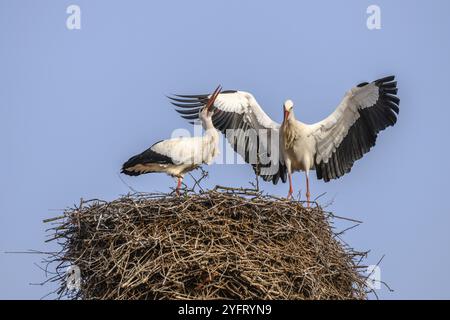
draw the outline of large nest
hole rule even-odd
[[[365,299],[368,291],[363,266],[358,265],[364,253],[355,252],[337,238],[331,226],[332,215],[324,211],[318,206],[307,208],[300,202],[286,200],[243,190],[214,190],[198,194],[186,194],[180,197],[160,194],[137,194],[125,196],[112,202],[96,200],[82,201],[79,206],[67,210],[62,217],[49,219],[54,225],[49,229],[52,236],[61,246],[61,251],[52,255],[50,262],[58,263],[56,275],[53,280],[61,281],[57,296],[86,299]],[[81,272],[81,288],[77,291],[70,291],[66,285],[66,267],[75,264]]]

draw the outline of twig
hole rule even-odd
[[[44,273],[53,274],[47,281],[60,283],[60,287],[54,294],[57,298],[82,299],[304,299],[365,299],[367,292],[366,277],[362,274],[367,268],[360,264],[365,253],[357,252],[338,239],[330,224],[331,217],[361,223],[357,220],[340,217],[322,210],[318,204],[308,209],[304,205],[305,201],[291,201],[261,192],[257,186],[253,189],[218,186],[209,191],[201,189],[200,184],[206,175],[203,170],[201,177],[195,180],[193,187],[184,189],[186,196],[177,197],[166,193],[132,193],[110,202],[98,200],[80,200],[80,204],[65,211],[63,216],[44,220],[51,224],[48,237],[60,245],[59,252],[45,252]],[[69,291],[66,285],[68,265],[80,267],[82,278],[80,292]],[[203,190],[201,194],[195,194],[196,189]]]

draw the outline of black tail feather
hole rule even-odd
[[[152,164],[175,164],[170,157],[161,154],[149,148],[140,154],[136,155],[132,157],[122,165],[121,173],[123,173],[132,176],[136,176],[142,174],[141,172],[132,170],[135,166],[139,165]]]

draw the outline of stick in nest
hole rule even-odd
[[[53,254],[47,261],[56,265],[56,274],[49,280],[59,281],[61,285],[57,293],[59,297],[91,299],[365,299],[369,289],[365,282],[364,269],[360,264],[363,254],[352,250],[336,238],[330,225],[331,215],[319,207],[305,208],[301,202],[281,200],[254,189],[220,187],[198,194],[190,193],[188,197],[179,197],[166,194],[151,194],[139,193],[125,196],[111,202],[83,201],[80,206],[65,211],[63,218],[52,220],[51,237],[60,244],[61,251]],[[65,284],[67,266],[74,264],[80,268],[82,277],[81,288],[78,292],[69,291]]]

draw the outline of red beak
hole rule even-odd
[[[210,97],[205,107],[208,112],[209,112],[211,107],[214,103],[217,97],[220,93],[222,88],[220,84],[215,90],[211,96]]]
[[[282,121],[286,121],[289,115],[289,111],[285,110],[284,111],[284,120]]]

